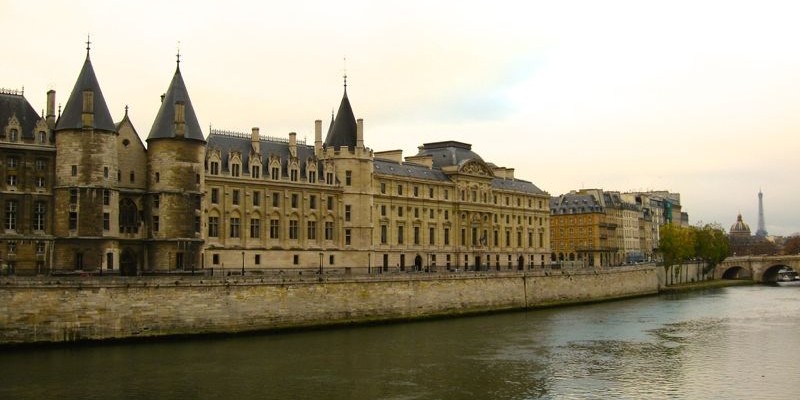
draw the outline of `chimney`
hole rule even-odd
[[[83,93],[82,121],[83,127],[89,128],[94,126],[93,113],[93,91],[89,90],[84,90]]]
[[[165,93],[163,93],[160,97],[160,102],[163,103],[165,97]]]
[[[321,120],[315,120],[315,155],[317,158],[321,157],[322,149],[322,140],[321,136],[322,122]]]
[[[258,127],[254,127],[252,128],[251,137],[251,144],[253,152],[257,154],[260,154],[260,138],[259,129]]]
[[[356,148],[364,148],[363,131],[363,119],[359,118],[357,121],[356,143]]]
[[[175,131],[176,137],[185,137],[185,103],[182,101],[178,101],[174,103],[175,119]]]
[[[47,124],[50,129],[54,129],[55,125],[55,98],[56,92],[53,90],[49,90],[47,93],[47,101],[46,116],[45,116]]]

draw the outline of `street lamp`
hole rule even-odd
[[[323,254],[321,251],[319,254],[319,275],[321,276],[323,273]]]
[[[242,266],[241,275],[244,276],[245,272],[245,258],[244,260],[245,252],[243,251],[241,252],[242,256]]]

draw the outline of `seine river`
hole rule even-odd
[[[294,333],[171,341],[166,342],[13,349],[0,351],[0,399],[503,399],[800,399],[800,287],[746,286],[560,308],[453,319]]]

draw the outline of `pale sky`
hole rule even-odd
[[[679,192],[691,222],[718,222],[728,229],[740,211],[754,233],[757,228],[757,192],[763,190],[768,233],[785,235],[800,231],[800,178],[800,2],[742,1],[599,2],[511,1],[258,1],[0,1],[0,24],[4,33],[0,46],[0,87],[25,90],[25,96],[38,111],[44,108],[46,90],[57,90],[57,102],[64,105],[84,60],[87,34],[91,34],[91,60],[114,120],[121,120],[126,104],[137,132],[145,139],[175,69],[175,55],[180,41],[181,69],[201,126],[246,132],[257,125],[263,134],[284,137],[293,131],[313,142],[313,120],[322,118],[325,128],[341,99],[343,71],[348,74],[348,95],[357,118],[364,118],[366,145],[376,151],[402,149],[406,156],[415,154],[422,143],[445,140],[467,141],[485,161],[516,169],[516,174],[555,196],[581,187],[623,191],[652,189]]]

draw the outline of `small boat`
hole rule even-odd
[[[785,268],[780,270],[777,274],[776,283],[780,286],[792,286],[796,285],[800,286],[800,275],[795,271],[791,269]]]

